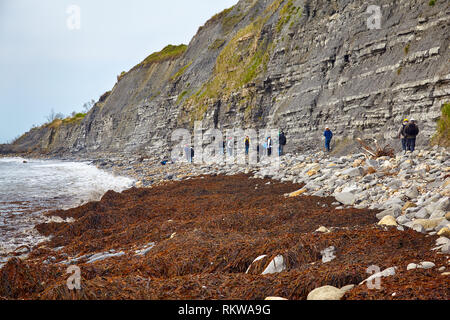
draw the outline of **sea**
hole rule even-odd
[[[134,180],[127,177],[117,176],[102,170],[87,162],[75,162],[52,160],[38,160],[15,157],[13,158],[0,158],[0,267],[14,254],[27,251],[37,244],[48,239],[36,231],[34,227],[40,223],[54,221],[62,221],[61,218],[43,216],[47,211],[58,209],[67,209],[79,206],[90,201],[98,201],[109,190],[120,192],[133,186]]]

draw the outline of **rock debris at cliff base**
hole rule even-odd
[[[448,256],[433,250],[439,237],[419,233],[412,230],[400,231],[395,228],[376,226],[378,211],[349,208],[335,210],[333,197],[322,198],[311,196],[285,197],[285,194],[298,190],[302,185],[265,179],[249,179],[248,175],[241,174],[232,176],[205,176],[178,182],[170,182],[151,188],[133,188],[122,193],[109,192],[98,202],[93,202],[77,208],[49,213],[64,218],[73,217],[76,222],[40,224],[36,228],[43,234],[52,236],[51,240],[34,249],[26,261],[14,257],[0,271],[0,297],[8,299],[262,299],[270,295],[291,299],[306,299],[311,290],[328,285],[339,288],[353,284],[354,288],[346,292],[343,299],[449,299],[449,279],[443,270],[448,268]],[[396,266],[396,274],[382,279],[382,290],[369,290],[366,284],[359,284],[372,275],[365,271],[375,264],[382,270]],[[77,265],[81,271],[81,290],[69,291],[66,282],[69,276],[66,272],[68,265]],[[408,264],[425,262],[431,262],[434,267],[407,270]],[[273,273],[265,273],[274,260],[278,263]],[[326,227],[327,232],[316,231],[322,226]],[[327,251],[332,259],[323,259]]]

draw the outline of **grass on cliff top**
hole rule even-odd
[[[52,122],[44,124],[42,127],[43,128],[49,128],[56,129],[62,125],[65,124],[69,124],[78,123],[82,121],[85,117],[88,114],[86,113],[78,113],[73,116],[62,119],[58,118],[53,120]]]
[[[87,114],[88,113],[76,113],[74,116],[70,117],[68,117],[62,120],[63,123],[65,124],[79,122],[84,119]]]
[[[173,45],[169,45],[165,47],[165,48],[158,52],[153,53],[146,58],[139,66],[146,66],[154,63],[158,63],[166,61],[175,59],[179,57],[187,50],[187,46],[183,44],[177,46]]]
[[[435,135],[433,137],[431,141],[432,145],[437,145],[445,147],[450,147],[450,102],[446,102],[448,103],[444,103],[441,109],[442,110],[442,114],[440,118],[437,123],[437,131]]]

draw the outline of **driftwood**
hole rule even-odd
[[[368,145],[365,141],[360,138],[355,139],[359,142],[363,149],[367,154],[366,153],[366,158],[370,158],[368,157],[371,156],[374,158],[378,158],[384,156],[392,157],[396,154],[395,153],[394,149],[389,145],[381,146],[380,145],[376,139],[374,139],[375,148],[372,147]]]

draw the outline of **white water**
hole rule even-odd
[[[32,160],[20,158],[2,158],[0,162],[0,267],[8,258],[8,254],[25,244],[29,248],[46,239],[33,228],[37,224],[51,220],[43,215],[46,211],[56,209],[66,209],[78,206],[89,201],[99,200],[108,189],[120,192],[132,186],[134,181],[126,177],[118,177],[98,169],[94,166],[87,163],[37,160]]]

